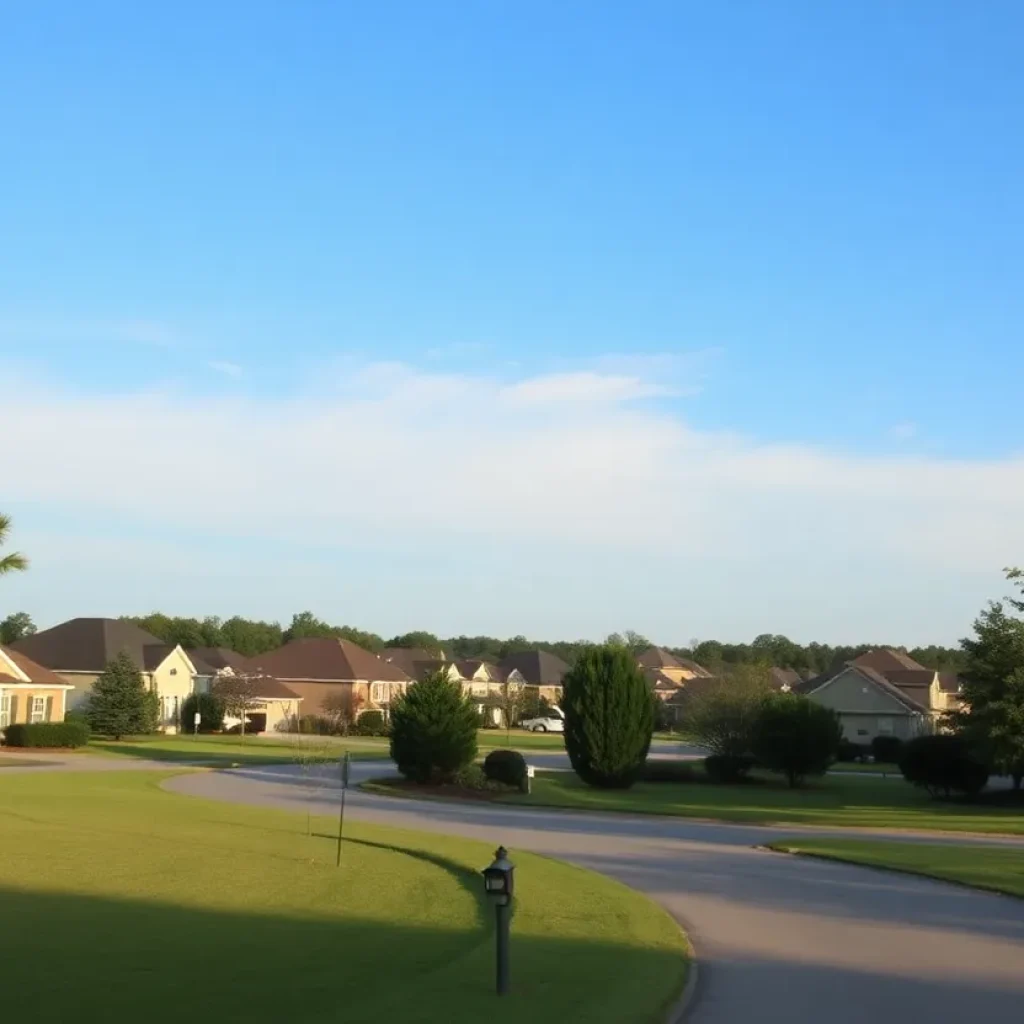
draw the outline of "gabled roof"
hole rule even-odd
[[[253,698],[259,700],[277,700],[281,699],[290,700],[302,700],[300,696],[280,681],[270,676],[259,675],[248,677],[252,679]],[[219,680],[215,680],[212,685],[213,693],[217,692],[218,686],[229,687],[239,677],[235,676],[222,676]]]
[[[249,659],[228,647],[200,647],[186,650],[186,653],[200,674],[212,674],[225,668],[229,668],[236,672],[244,672]],[[205,672],[208,668],[209,673]]]
[[[499,667],[482,659],[459,659],[454,662],[456,669],[466,679],[472,679],[481,668],[485,668],[488,681],[499,682],[503,681],[504,677]]]
[[[331,638],[298,638],[275,650],[248,660],[245,670],[268,675],[281,680],[304,680],[339,682],[359,680],[408,682],[410,677],[397,666],[345,639]]]
[[[798,685],[802,683],[803,679],[797,671],[791,668],[785,668],[773,667],[770,671],[770,680],[773,685],[780,689],[787,686],[791,689],[796,689]]]
[[[654,690],[660,690],[664,691],[669,690],[674,691],[682,688],[685,684],[677,681],[668,676],[661,670],[649,668],[643,668],[642,673],[648,684]]]
[[[539,650],[534,650],[514,653],[504,658],[498,667],[505,676],[513,670],[518,670],[529,685],[561,685],[563,676],[569,669],[568,664],[555,655]]]
[[[37,663],[23,654],[6,645],[0,645],[0,682],[20,684],[33,683],[67,689],[74,688],[51,670]],[[8,671],[8,661],[13,664],[14,672]]]
[[[887,648],[883,648],[866,652],[853,660],[852,664],[869,668],[881,673],[888,677],[891,672],[906,671],[930,671],[903,652]]]
[[[867,666],[850,662],[833,671],[814,678],[795,690],[809,696],[847,671],[853,671],[872,683],[911,712],[928,714],[930,709],[927,703],[922,703],[909,693],[906,692],[879,672]]]
[[[12,649],[55,671],[102,672],[107,663],[124,650],[139,668],[148,671],[155,669],[174,648],[132,623],[123,620],[102,618],[74,618],[51,628],[21,639],[10,645]]]
[[[445,663],[443,659],[438,658],[438,652],[433,652],[424,648],[386,648],[379,657],[392,665],[408,676],[415,679],[421,679],[435,671],[444,667]]]
[[[682,668],[681,662],[669,652],[661,648],[653,646],[643,651],[637,658],[638,666],[645,669],[657,670],[667,668]]]

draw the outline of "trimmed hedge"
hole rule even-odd
[[[89,739],[89,727],[81,721],[23,724],[14,724],[7,727],[4,732],[4,739],[7,746],[23,748],[75,748],[85,746]]]
[[[861,744],[844,738],[840,741],[837,756],[837,760],[843,762],[858,762],[865,761],[870,753],[870,747],[866,744]]]
[[[513,750],[494,750],[488,754],[483,763],[483,771],[487,779],[499,782],[525,790],[527,779],[527,763],[522,754]]]

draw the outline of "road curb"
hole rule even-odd
[[[670,1009],[666,1018],[666,1024],[681,1024],[689,1014],[697,990],[699,974],[699,965],[692,944],[687,934],[687,945],[689,946],[690,956],[686,982],[682,992]]]

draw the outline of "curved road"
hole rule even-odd
[[[348,794],[348,812],[360,819],[407,828],[456,834],[558,857],[606,873],[650,895],[680,921],[694,943],[700,968],[698,988],[686,1019],[694,1024],[723,1024],[783,1020],[790,1024],[884,1024],[919,1019],[930,1024],[1019,1024],[1024,1018],[1024,902],[918,878],[755,850],[755,845],[811,829],[740,826],[665,818],[515,809],[500,806],[403,800],[353,791]],[[168,789],[206,798],[329,814],[337,810],[336,782],[292,765],[181,775],[165,782]],[[353,762],[353,781],[384,774],[391,763]],[[1024,844],[993,838],[997,845]]]

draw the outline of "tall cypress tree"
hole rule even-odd
[[[122,651],[107,664],[103,672],[94,683],[87,710],[90,726],[93,732],[119,739],[126,735],[141,734],[151,732],[155,729],[155,695],[148,692],[139,670],[128,654]]]
[[[565,746],[574,770],[586,784],[603,788],[628,788],[636,781],[645,763],[652,736],[654,720],[653,697],[633,655],[625,647],[612,644],[593,647],[582,652],[573,667],[563,678],[563,694],[560,705],[565,715]]]

